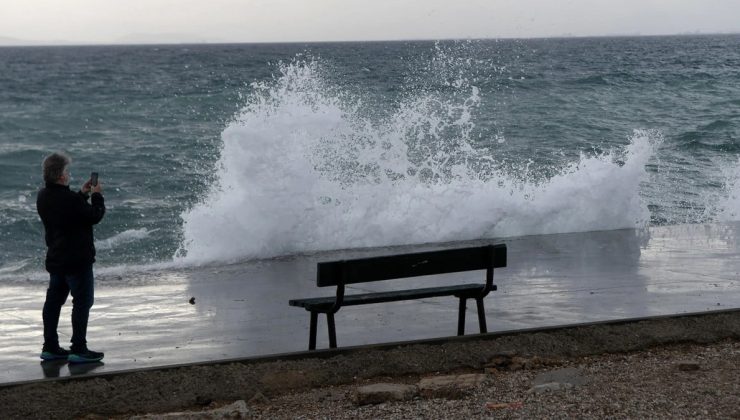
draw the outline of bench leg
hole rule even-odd
[[[337,347],[336,340],[336,335],[334,318],[334,314],[332,313],[327,313],[327,318],[329,337],[330,348],[335,348]]]
[[[460,296],[459,309],[458,326],[458,330],[457,335],[460,336],[464,335],[465,323],[466,302],[466,298]]]
[[[478,318],[479,321],[480,333],[487,333],[487,328],[484,307],[483,298],[476,298]]]
[[[317,325],[318,312],[311,311],[310,316],[310,329],[309,346],[309,350],[315,350],[316,348]]]

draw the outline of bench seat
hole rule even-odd
[[[342,306],[360,305],[378,303],[438,297],[456,295],[476,295],[483,291],[485,284],[479,283],[417,289],[398,290],[349,295],[345,295],[343,299]],[[289,300],[289,306],[303,307],[310,311],[317,311],[321,312],[331,310],[336,300],[335,296],[298,299]]]

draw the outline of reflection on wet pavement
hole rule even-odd
[[[193,362],[301,351],[305,350],[308,342],[308,312],[287,305],[290,298],[333,295],[333,289],[315,287],[315,266],[318,261],[466,246],[489,242],[506,242],[508,249],[508,267],[494,272],[498,290],[485,298],[489,332],[613,319],[735,308],[740,307],[740,224],[730,224],[657,227],[648,229],[533,236],[487,241],[333,252],[217,266],[129,273],[97,277],[96,300],[91,315],[88,333],[89,347],[106,353],[105,364],[69,365],[65,363],[41,363],[41,371],[36,365],[42,341],[41,314],[46,284],[39,282],[0,283],[0,383]],[[347,346],[450,336],[456,333],[457,299],[448,298],[343,308],[336,315],[338,345]],[[484,281],[483,271],[385,282],[348,287],[347,293]],[[62,310],[59,333],[63,343],[72,336],[69,321],[71,306],[69,300]],[[318,348],[327,347],[326,326],[319,317]],[[477,331],[473,304],[466,331]]]

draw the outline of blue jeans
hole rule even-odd
[[[73,274],[50,274],[50,280],[43,309],[44,339],[44,348],[54,349],[59,346],[59,342],[57,330],[62,305],[65,303],[70,291],[73,298],[72,319],[72,350],[82,351],[86,350],[86,335],[90,309],[94,301],[94,279],[91,265]]]

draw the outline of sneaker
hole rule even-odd
[[[60,347],[50,348],[44,347],[40,355],[40,358],[45,361],[50,360],[54,360],[67,359],[70,353],[69,351]]]
[[[100,352],[96,352],[88,349],[84,349],[83,351],[72,351],[69,355],[67,360],[71,363],[85,363],[98,362],[103,359],[104,353]]]

